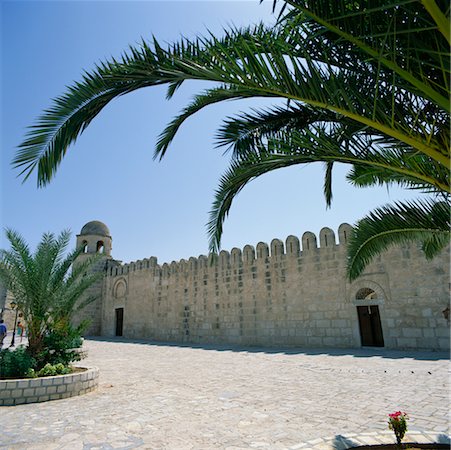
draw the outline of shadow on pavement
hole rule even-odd
[[[130,343],[143,345],[167,347],[175,347],[201,349],[215,351],[225,351],[255,353],[259,353],[276,354],[280,353],[298,355],[296,354],[315,355],[344,356],[350,356],[358,358],[379,357],[391,359],[400,359],[409,358],[417,360],[428,360],[432,361],[443,360],[448,360],[450,357],[450,353],[441,351],[433,352],[428,351],[398,350],[392,350],[381,348],[372,348],[368,347],[360,348],[314,348],[280,347],[244,346],[225,344],[207,344],[185,343],[156,341],[148,339],[139,339],[116,337],[86,336],[85,339],[96,341],[123,343]]]

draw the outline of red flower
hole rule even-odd
[[[397,412],[390,414],[389,415],[390,418],[397,420],[401,417],[404,416],[408,415],[407,414],[400,411],[397,411]]]

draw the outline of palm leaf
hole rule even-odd
[[[374,134],[389,136],[422,152],[446,167],[449,162],[449,151],[436,141],[432,132],[425,133],[411,128],[397,109],[410,94],[408,80],[397,78],[388,86],[389,74],[382,78],[382,73],[372,71],[362,72],[363,61],[358,60],[352,69],[337,71],[332,62],[320,64],[311,59],[308,48],[304,48],[290,38],[292,27],[288,24],[274,29],[261,26],[252,29],[230,30],[221,40],[213,36],[201,37],[194,41],[182,40],[164,50],[155,39],[152,48],[144,42],[140,48],[132,48],[120,61],[112,60],[97,67],[93,72],[85,74],[82,81],[69,88],[68,92],[54,101],[54,105],[43,114],[20,147],[13,164],[21,169],[26,179],[34,169],[38,169],[38,183],[44,185],[50,180],[68,148],[103,108],[107,104],[116,97],[140,88],[163,84],[178,85],[186,79],[214,81],[241,89],[236,98],[242,98],[244,89],[247,96],[276,96],[296,101],[341,115],[373,130]],[[375,83],[384,83],[385,88],[389,87],[390,92],[375,103],[372,94]],[[321,41],[326,53],[330,43]],[[422,108],[429,101],[427,96],[423,99]]]
[[[420,242],[427,258],[431,259],[444,249],[450,243],[450,221],[449,217],[450,205],[449,201],[441,201],[427,200],[414,202],[398,203],[377,209],[357,223],[349,243],[348,252],[349,257],[348,270],[348,276],[352,281],[359,276],[374,257],[393,245],[403,244],[413,242]]]

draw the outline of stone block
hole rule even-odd
[[[418,339],[418,346],[421,348],[425,348],[425,349],[437,347],[438,343],[436,338],[435,337],[433,338],[426,338]]]
[[[49,400],[50,398],[50,396],[48,395],[43,395],[39,397],[38,400],[40,402],[44,402]]]
[[[401,336],[401,332],[400,330],[396,328],[391,328],[393,329],[389,329],[389,337],[391,337],[396,338]]]
[[[57,387],[57,393],[62,393],[67,392],[67,386],[63,384],[58,386]]]
[[[323,344],[326,346],[334,347],[340,344],[340,340],[334,337],[327,337],[323,338]]]
[[[16,398],[23,397],[23,389],[15,389],[11,391],[12,393],[12,397]]]
[[[33,388],[26,388],[28,389],[24,389],[23,394],[26,397],[34,396],[35,394],[35,389]]]
[[[450,334],[450,332],[449,328],[438,328],[435,330],[436,332],[437,337],[442,338],[449,338]]]
[[[53,379],[51,378],[42,378],[41,385],[44,386],[52,386],[53,382]]]
[[[46,388],[44,387],[39,387],[35,389],[35,395],[40,396],[42,396],[46,394],[47,392]]]
[[[400,348],[416,348],[417,346],[417,339],[413,338],[407,338],[403,337],[405,338],[399,338],[397,339],[397,343]]]
[[[53,394],[57,392],[57,386],[49,386],[47,387],[46,388],[46,393],[49,394]]]
[[[403,328],[402,331],[403,337],[410,338],[417,338],[422,337],[422,330],[419,328]]]
[[[435,337],[435,330],[433,329],[426,328],[422,330],[423,332],[423,336],[427,338],[431,338]]]
[[[3,399],[10,398],[12,395],[13,390],[9,389],[5,389],[5,390],[0,391],[0,399]]]
[[[72,375],[65,375],[63,378],[63,383],[66,384],[71,384],[73,381],[74,380],[74,376]]]
[[[323,339],[319,337],[309,337],[308,340],[308,344],[314,347],[319,347],[323,345]]]
[[[42,380],[41,378],[38,378],[34,379],[30,379],[29,382],[29,386],[30,388],[34,388],[41,387],[42,385]]]
[[[30,380],[23,380],[15,382],[17,383],[17,388],[28,388],[30,384],[29,381]]]
[[[27,403],[34,403],[38,402],[38,397],[34,396],[30,396],[32,397],[27,397],[26,402]]]
[[[7,399],[0,400],[0,406],[13,406],[15,403],[15,399],[11,398]]]
[[[54,393],[56,394],[51,394],[50,396],[50,400],[56,400],[61,398],[60,395],[62,394]]]
[[[59,386],[64,384],[64,377],[58,377],[58,376],[53,378],[53,385],[55,386]]]
[[[84,384],[80,381],[78,381],[72,384],[73,385],[68,386],[68,390],[70,390],[72,392],[79,392],[83,385]]]
[[[17,387],[17,382],[13,381],[9,381],[7,382],[6,383],[6,389],[16,389]]]
[[[348,321],[343,319],[333,319],[331,325],[332,327],[337,328],[343,328],[349,326],[348,323]]]

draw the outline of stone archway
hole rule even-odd
[[[123,336],[124,326],[124,309],[125,299],[127,292],[127,283],[124,278],[120,278],[114,285],[113,289],[114,303],[114,334],[119,337]]]

